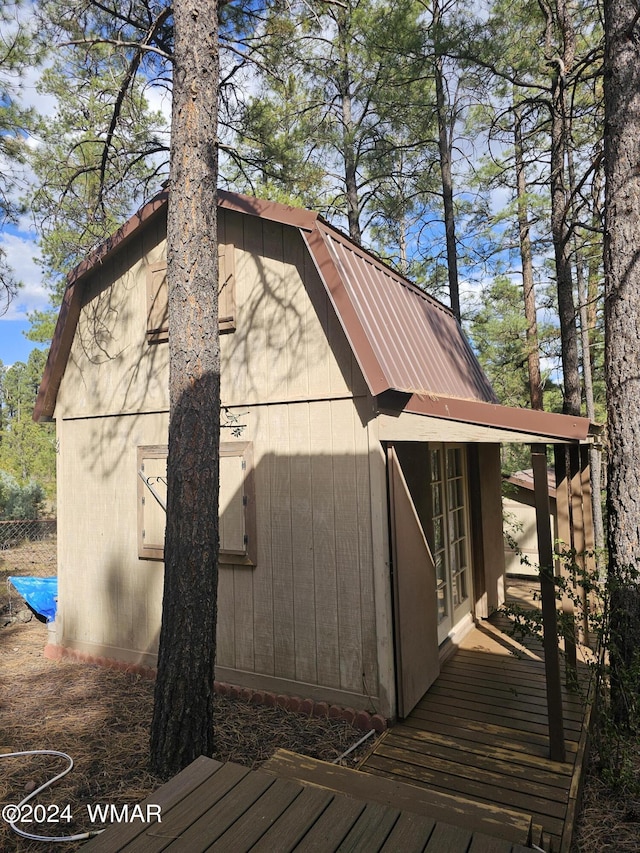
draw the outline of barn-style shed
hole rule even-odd
[[[575,446],[589,438],[588,420],[501,407],[452,313],[311,212],[221,191],[219,195],[220,319],[222,361],[221,538],[216,677],[234,684],[372,710],[390,718],[407,714],[437,676],[440,663],[477,619],[485,618],[503,599],[504,562],[499,445],[504,441]],[[158,642],[163,578],[164,473],[168,428],[168,369],[165,274],[166,194],[159,194],[71,274],[34,416],[56,421],[58,442],[59,601],[53,643],[70,653],[154,666]],[[572,495],[574,520],[583,497],[575,485],[588,482],[578,465]]]

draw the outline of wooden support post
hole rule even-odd
[[[582,504],[584,527],[584,541],[585,553],[584,560],[585,570],[592,585],[597,581],[597,565],[595,551],[595,533],[593,513],[593,501],[590,466],[590,447],[583,445],[580,449],[582,492]],[[593,618],[597,604],[596,596],[593,592],[585,594],[587,608],[585,618],[586,643],[590,646],[595,642],[595,635],[592,631],[590,617]],[[591,591],[595,588],[590,586]]]
[[[540,576],[543,624],[543,644],[544,648],[550,755],[551,760],[564,762],[566,757],[565,746],[561,680],[558,639],[557,619],[553,573],[554,558],[551,528],[546,454],[544,445],[532,446],[532,459],[538,547],[540,562]]]
[[[586,544],[585,515],[581,458],[580,446],[571,446],[569,450],[570,460],[571,486],[571,492],[573,548],[575,563],[575,574],[573,580],[573,591],[575,599],[580,602],[580,611],[578,615],[577,629],[580,642],[588,643],[587,606],[584,586],[582,578],[586,568],[585,558]]]
[[[573,547],[573,535],[572,530],[569,449],[566,445],[554,445],[554,451],[556,482],[557,537],[560,542],[558,549],[559,559],[559,573],[565,581],[569,578],[562,559],[562,554],[570,551]],[[575,686],[577,675],[577,655],[575,633],[575,618],[573,601],[567,594],[562,595],[562,623],[566,668],[566,680],[567,686],[571,687]]]

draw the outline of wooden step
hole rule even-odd
[[[517,811],[493,805],[478,803],[464,797],[433,791],[310,758],[284,749],[279,749],[260,769],[276,776],[340,793],[359,799],[386,805],[412,812],[473,831],[478,831],[525,846],[530,845],[532,823],[531,818]]]
[[[540,824],[534,822],[532,826],[532,844],[534,844],[541,849],[548,852],[548,848],[544,846],[545,842],[545,836],[543,828]]]

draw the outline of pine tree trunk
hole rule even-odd
[[[593,504],[594,536],[598,569],[600,570],[605,546],[604,522],[602,508],[602,493],[604,485],[602,481],[602,450],[596,446],[589,449],[590,472]],[[588,338],[589,357],[593,365],[592,353],[596,337],[597,311],[602,283],[599,253],[591,250],[588,260],[586,322]],[[602,193],[602,170],[597,170],[593,179],[591,192],[592,202],[592,223],[594,235],[603,225],[602,206],[600,200]],[[595,407],[593,417],[587,412],[589,417],[595,422]]]
[[[448,125],[447,104],[445,93],[445,85],[443,59],[439,52],[438,42],[440,37],[439,31],[441,26],[441,9],[438,1],[436,0],[433,11],[433,19],[435,49],[434,68],[438,130],[438,144],[442,190],[449,289],[451,309],[459,322],[461,318],[455,223],[455,214],[453,190],[451,133]]]
[[[516,177],[516,187],[518,206],[518,225],[522,273],[525,317],[527,324],[526,332],[527,344],[527,357],[530,400],[533,409],[541,410],[544,408],[539,349],[532,252],[526,195],[526,181],[523,150],[521,110],[515,106],[514,111],[514,142]]]
[[[217,97],[218,89],[217,0],[176,0],[174,7],[175,37],[170,182],[167,240],[169,308],[170,410],[167,519],[165,545],[165,580],[157,678],[151,736],[151,769],[162,778],[172,776],[201,754],[211,755],[213,747],[213,691],[215,650],[218,530],[220,370],[217,293]]]
[[[355,143],[355,131],[352,106],[352,81],[349,58],[349,52],[352,48],[351,40],[347,20],[348,13],[344,10],[340,10],[337,16],[338,37],[340,57],[340,63],[337,79],[337,88],[339,93],[342,116],[342,154],[344,159],[345,177],[345,193],[347,205],[347,213],[350,238],[360,246],[362,242],[362,234],[360,224],[360,215],[359,196],[357,180],[357,155]]]
[[[445,232],[449,289],[451,309],[459,322],[462,317],[460,305],[454,206],[451,151],[447,123],[444,89],[444,83],[441,60],[437,59],[436,64],[436,92],[439,133],[439,151],[442,186]]]
[[[581,407],[581,385],[579,367],[578,342],[575,305],[574,301],[568,226],[569,196],[565,182],[565,158],[570,141],[567,137],[567,123],[565,119],[565,97],[566,75],[571,71],[575,56],[575,34],[567,0],[554,0],[554,8],[545,0],[539,0],[541,10],[545,17],[545,54],[548,66],[552,67],[551,98],[551,170],[550,179],[551,201],[551,227],[554,250],[561,339],[561,353],[564,389],[563,394],[563,413],[579,416]],[[560,44],[559,51],[554,44],[554,32],[559,27],[558,40]]]
[[[581,407],[581,387],[579,367],[578,342],[569,239],[569,232],[567,220],[568,194],[565,185],[565,152],[568,141],[565,136],[564,107],[564,68],[558,68],[554,74],[552,88],[551,191],[551,221],[555,260],[559,315],[561,335],[561,351],[564,389],[563,402],[563,413],[571,415],[579,415]]]
[[[610,656],[612,672],[611,684],[613,709],[618,722],[630,723],[640,695],[640,591],[637,574],[640,563],[640,489],[638,473],[640,469],[640,256],[638,249],[640,222],[640,35],[637,5],[633,0],[604,0],[606,45],[605,64],[605,172],[605,361],[609,442],[608,515],[609,572],[612,583]]]

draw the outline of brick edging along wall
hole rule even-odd
[[[382,733],[387,727],[387,720],[381,715],[351,708],[344,708],[321,701],[282,694],[233,685],[224,682],[214,681],[214,689],[217,694],[269,707],[279,707],[285,710],[307,716],[322,717],[344,721],[363,731],[375,730]],[[144,679],[155,680],[157,669],[110,658],[92,656],[87,653],[48,643],[43,650],[44,657],[50,660],[60,660],[67,659],[138,675]]]

